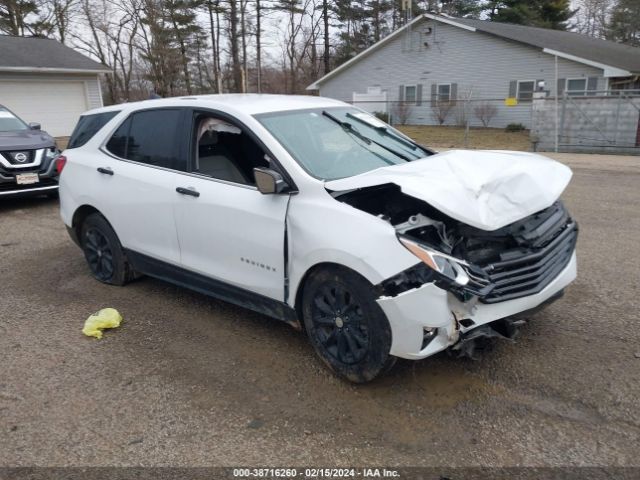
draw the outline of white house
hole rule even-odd
[[[52,39],[0,35],[0,103],[14,112],[27,122],[36,122],[41,124],[43,129],[54,136],[68,136],[72,131],[80,114],[89,109],[103,106],[99,79],[99,75],[109,71],[106,67],[90,59],[76,51]]]

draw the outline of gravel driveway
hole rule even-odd
[[[533,317],[516,344],[501,343],[481,361],[458,360],[443,354],[415,363],[402,360],[390,374],[375,383],[357,387],[336,379],[321,366],[303,334],[264,316],[146,277],[124,288],[104,286],[91,278],[80,250],[70,241],[59,218],[57,201],[42,199],[0,201],[0,465],[81,466],[126,465],[184,466],[231,465],[375,465],[544,466],[577,465],[640,466],[640,176],[640,159],[627,157],[560,155],[574,170],[574,178],[563,198],[582,228],[578,244],[579,276],[563,299]],[[106,332],[103,341],[86,338],[80,332],[86,316],[107,305],[119,309],[126,319],[121,328]]]

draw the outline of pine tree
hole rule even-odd
[[[52,25],[41,18],[40,13],[40,9],[37,2],[33,0],[2,0],[0,3],[0,32],[17,36],[45,36],[52,30]]]
[[[442,0],[441,12],[453,17],[464,18],[464,17],[471,18],[477,18],[480,14],[483,8],[480,0]]]
[[[574,16],[577,10],[571,10],[570,0],[547,0],[539,2],[538,10],[538,26],[559,30],[566,30],[569,26],[568,21]]]
[[[500,22],[517,24],[547,28],[562,30],[566,30],[569,26],[567,22],[575,15],[576,11],[571,9],[570,4],[570,0],[492,0],[485,6],[490,20]]]
[[[626,44],[634,46],[640,46],[640,1],[636,0],[619,0],[618,4],[614,8],[608,30],[608,38]]]
[[[200,0],[165,0],[165,17],[170,29],[171,36],[180,53],[180,60],[186,92],[189,95],[193,93],[191,75],[189,63],[191,59],[190,55],[197,51],[197,37],[202,36],[202,28],[195,22],[196,18],[196,9],[200,8],[203,2]]]

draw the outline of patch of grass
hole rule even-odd
[[[517,132],[507,132],[503,129],[493,128],[473,127],[469,129],[468,141],[466,147],[464,141],[465,131],[464,127],[442,126],[405,125],[395,127],[422,145],[438,148],[500,149],[507,150],[530,151],[531,147],[528,130]]]

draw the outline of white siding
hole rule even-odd
[[[504,99],[509,96],[509,85],[512,80],[544,80],[552,96],[556,93],[554,57],[538,49],[480,32],[472,32],[430,20],[425,20],[412,28],[411,35],[404,33],[319,86],[321,95],[350,102],[354,92],[365,93],[368,87],[379,87],[388,92],[390,101],[398,101],[400,85],[422,85],[422,106],[413,106],[409,123],[422,124],[433,124],[434,120],[430,102],[432,84],[445,83],[457,83],[457,100],[464,98],[471,92],[472,99],[490,99],[498,109],[498,114],[493,120],[490,126],[502,126],[514,122],[531,125],[531,103],[522,103],[515,107],[504,107]],[[575,62],[558,58],[559,78],[577,78],[598,77],[598,90],[606,88],[602,70]],[[480,125],[479,121],[470,113],[471,125]],[[456,123],[453,113],[446,123]],[[429,26],[432,30],[432,34],[425,34]]]

